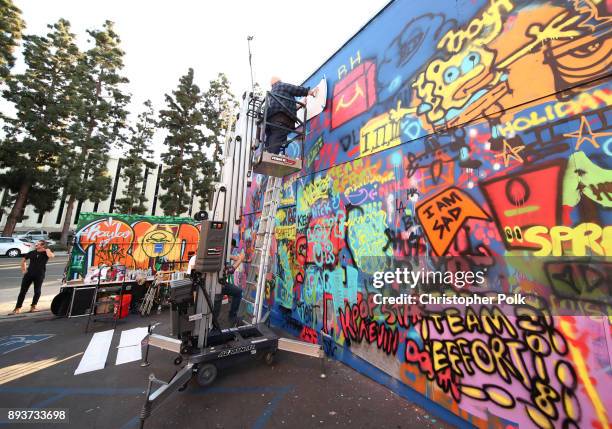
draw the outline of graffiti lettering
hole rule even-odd
[[[274,232],[276,240],[295,240],[296,236],[296,225],[287,225],[285,226],[276,226]]]
[[[303,341],[314,344],[318,344],[318,336],[316,331],[311,328],[307,327],[309,326],[304,326],[300,334],[299,338]]]
[[[361,61],[361,54],[359,50],[358,50],[354,58],[351,56],[349,60],[351,70],[353,69],[355,65],[358,65]],[[338,80],[342,79],[342,77],[348,73],[347,67],[344,64],[338,68]]]
[[[612,104],[612,95],[608,89],[598,89],[591,92],[583,92],[573,100],[565,102],[558,102],[551,104],[547,104],[543,106],[543,113],[533,111],[526,116],[519,116],[511,121],[507,121],[504,125],[500,125],[496,126],[496,130],[501,136],[508,137],[513,137],[517,132],[524,131],[537,126],[569,116],[595,109]]]
[[[589,223],[583,223],[575,227],[561,226],[555,226],[550,229],[544,226],[535,226],[528,228],[525,232],[525,240],[538,246],[539,250],[533,253],[537,256],[562,256],[565,254],[570,254],[574,256],[587,256],[587,249],[590,249],[589,254],[591,253],[600,256],[612,256],[612,226],[607,226],[603,228],[597,224]],[[571,253],[563,249],[566,243],[571,245]]]
[[[459,229],[468,218],[490,220],[489,216],[466,194],[458,188],[450,188],[446,190],[417,206],[417,216],[429,241],[437,255],[441,255],[445,253]]]
[[[338,309],[342,329],[345,337],[357,342],[361,342],[365,339],[370,344],[376,344],[377,348],[382,350],[388,355],[396,355],[399,344],[399,330],[386,327],[384,323],[371,320],[368,318],[362,318],[359,313],[359,306],[355,303],[352,307],[346,302],[344,310]]]
[[[302,188],[301,198],[307,205],[311,205],[320,199],[324,199],[328,198],[328,195],[330,180],[327,176],[323,177],[319,177],[315,178],[313,182],[308,184]]]
[[[313,146],[307,154],[306,158],[305,163],[306,168],[309,168],[314,160],[315,160],[324,144],[323,138],[321,135],[315,142]]]
[[[399,100],[396,109],[392,109],[388,112],[369,120],[360,132],[360,157],[368,155],[399,145],[401,142],[401,129],[400,125],[405,116],[414,114],[417,111],[413,108],[402,108]]]
[[[476,40],[478,45],[484,45],[488,43],[498,36],[503,27],[502,14],[507,13],[512,11],[514,7],[510,0],[492,0],[490,5],[481,16],[474,19],[463,29],[450,31],[444,35],[438,44],[438,49],[444,49],[450,53],[456,53],[461,51],[468,42],[472,42]]]

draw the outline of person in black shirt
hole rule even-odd
[[[45,274],[47,261],[55,256],[51,250],[49,250],[45,241],[41,240],[36,242],[35,246],[35,250],[31,251],[24,255],[21,266],[22,272],[24,274],[21,285],[21,288],[13,314],[19,313],[28,290],[31,284],[34,283],[34,294],[30,309],[30,313],[36,310],[36,306],[41,294],[41,289]],[[30,261],[26,269],[26,261]]]
[[[287,136],[291,131],[268,125],[272,123],[285,128],[291,130],[295,128],[295,120],[297,109],[296,102],[284,99],[289,98],[311,95],[316,96],[317,90],[294,85],[283,82],[277,77],[271,78],[271,94],[283,97],[278,99],[269,96],[266,117],[268,124],[266,127],[266,139],[265,150],[270,153],[278,154],[287,142]]]

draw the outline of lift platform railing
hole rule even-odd
[[[251,93],[247,96],[249,97],[247,113],[247,116],[258,120],[262,117],[263,113],[262,111],[263,105],[264,100],[260,99],[256,94]]]
[[[304,153],[304,141],[306,137],[306,124],[305,120],[307,116],[306,107],[306,101],[298,101],[292,97],[288,97],[268,91],[266,94],[266,101],[263,107],[263,112],[262,125],[260,129],[260,141],[265,143],[266,137],[265,133],[268,127],[282,130],[290,133],[286,142],[280,147],[283,152],[290,144],[297,140],[300,142],[300,150],[299,157],[301,158]],[[288,128],[280,124],[268,120],[268,109],[272,100],[279,104],[283,112],[296,126],[292,128]],[[300,118],[295,112],[301,108],[304,113],[304,117]],[[297,109],[293,110],[286,104],[289,103],[297,105]]]
[[[263,144],[265,145],[266,137],[266,129],[271,128],[279,129],[288,132],[289,136],[288,140],[280,145],[283,152],[290,144],[296,140],[300,142],[300,149],[299,156],[303,156],[304,143],[306,132],[305,119],[307,116],[306,105],[306,101],[298,101],[291,97],[287,97],[268,91],[264,102],[253,95],[249,101],[249,108],[247,112],[248,116],[256,119],[259,130],[257,134],[258,147]],[[290,128],[283,125],[269,120],[268,115],[268,110],[271,100],[279,104],[282,112],[297,126]],[[304,115],[302,119],[286,104],[289,103],[297,105],[297,110],[303,109]]]

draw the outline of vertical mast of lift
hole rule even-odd
[[[240,306],[239,315],[242,321],[249,324],[266,322],[270,315],[270,309],[264,313],[266,278],[270,270],[272,260],[270,252],[283,179],[271,174],[262,180],[261,186],[265,186],[264,200],[256,238],[254,255],[247,273],[247,287],[243,294],[243,299]],[[235,137],[228,148],[228,158],[224,168],[224,182],[228,189],[232,189],[232,196],[237,192],[241,192],[240,204],[231,204],[228,220],[238,219],[245,205],[246,195],[253,172],[252,155],[262,142],[262,128],[265,128],[265,117],[263,100],[258,98],[257,94],[249,93],[244,96],[235,132]],[[320,358],[324,377],[324,353],[321,346],[285,338],[279,338],[279,349],[308,356]],[[235,175],[246,179],[239,187]],[[301,132],[302,146],[305,132],[302,128]],[[241,159],[237,161],[236,153],[240,153]],[[295,169],[301,169],[301,163]]]
[[[221,182],[216,192],[218,193],[225,189],[223,197],[212,214],[214,220],[222,220],[228,223],[228,233],[226,239],[226,251],[225,260],[228,260],[231,249],[231,239],[239,224],[240,217],[243,207],[244,195],[248,186],[247,171],[250,152],[244,140],[246,121],[245,122],[247,105],[243,102],[239,113],[229,119],[226,133]]]

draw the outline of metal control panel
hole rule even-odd
[[[205,220],[202,223],[198,248],[194,270],[204,273],[212,273],[221,271],[223,268],[225,252],[225,242],[227,227],[227,222]]]

